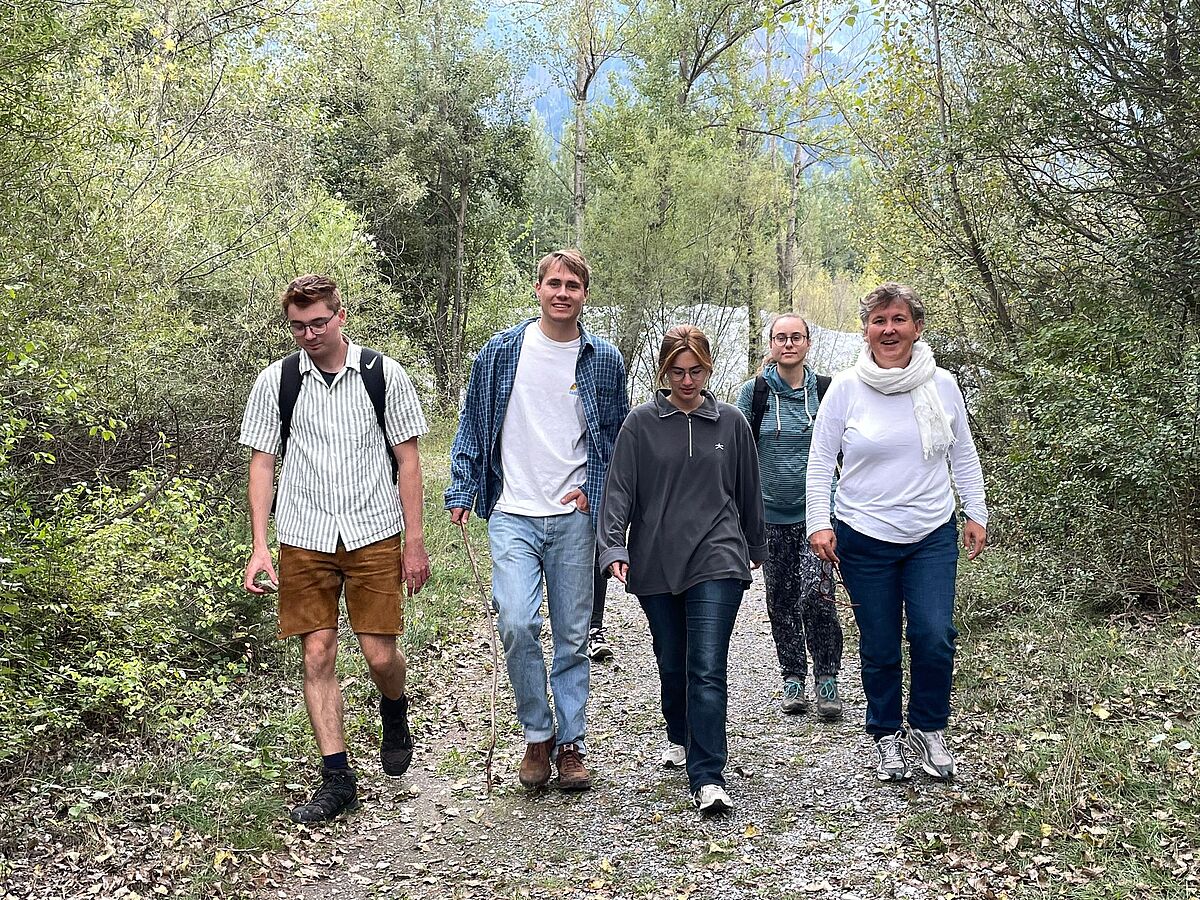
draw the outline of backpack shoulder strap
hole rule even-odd
[[[816,377],[818,402],[820,402],[824,397],[832,381],[832,377],[818,374]]]
[[[289,439],[292,420],[295,407],[301,387],[300,362],[300,354],[297,350],[283,359],[278,401],[280,417],[280,460],[285,456]]]
[[[769,387],[767,381],[760,375],[755,378],[752,398],[750,422],[756,445],[759,441],[759,435],[761,424],[766,412]]]
[[[383,436],[386,453],[391,466],[394,482],[398,473],[398,465],[387,437],[385,421],[386,386],[381,353],[371,349],[363,347],[360,355],[359,374],[373,406],[377,423]]]
[[[382,354],[367,348],[361,348],[359,372],[361,378],[369,396],[376,415],[376,420],[382,431],[385,427],[385,392],[386,388],[382,362]]]

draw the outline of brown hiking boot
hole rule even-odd
[[[590,773],[584,765],[582,755],[575,743],[559,745],[557,755],[558,785],[561,790],[575,792],[588,790],[591,786],[591,778]]]
[[[531,789],[545,786],[550,780],[551,775],[550,752],[554,745],[554,737],[546,740],[527,744],[525,754],[519,768],[518,779],[523,786]]]

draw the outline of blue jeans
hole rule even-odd
[[[699,583],[680,594],[660,593],[638,598],[647,617],[660,676],[662,709],[669,741],[687,748],[686,765],[690,789],[694,792],[706,784],[725,785],[723,771],[728,757],[726,736],[728,648],[743,593],[741,580],[724,579]]]
[[[488,523],[492,565],[493,602],[498,614],[498,626],[505,652],[506,664],[526,742],[545,741],[557,733],[548,700],[546,666],[540,638],[544,620],[541,611],[544,579],[554,651],[548,684],[553,693],[558,728],[556,743],[583,743],[586,731],[586,707],[589,691],[590,663],[586,650],[592,603],[595,533],[588,514],[576,511],[557,516],[529,517],[493,511]]]
[[[867,701],[866,731],[875,736],[897,733],[902,727],[902,693],[901,632],[902,618],[907,620],[904,636],[909,644],[910,672],[908,725],[924,731],[944,729],[948,723],[956,632],[952,622],[958,553],[957,528],[953,519],[912,545],[892,543],[866,536],[838,521],[834,525],[841,571],[860,633],[861,678]]]

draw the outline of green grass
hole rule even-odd
[[[1200,883],[1195,851],[1200,844],[1200,758],[1200,667],[1197,658],[1200,630],[1196,616],[1107,618],[1053,590],[1053,561],[992,550],[963,572],[959,608],[961,643],[957,660],[954,735],[963,740],[962,755],[971,772],[970,787],[948,793],[902,828],[902,837],[940,878],[950,857],[968,860],[963,872],[1042,872],[1048,881],[1040,886],[1022,875],[1010,896],[1113,897],[1181,897],[1194,895]]]
[[[0,893],[10,876],[15,882],[47,880],[46,867],[35,868],[35,855],[63,864],[63,852],[78,854],[73,874],[56,874],[54,888],[87,887],[92,861],[110,846],[120,849],[103,863],[117,881],[145,870],[161,839],[129,842],[128,829],[165,830],[164,870],[183,897],[211,896],[215,890],[230,896],[248,891],[262,852],[280,848],[296,831],[287,821],[286,807],[307,790],[317,759],[301,691],[302,659],[298,640],[268,641],[256,648],[255,658],[233,672],[226,665],[189,675],[187,717],[161,724],[147,719],[140,731],[85,734],[62,756],[42,758],[4,785],[9,793],[5,834],[0,837]],[[422,657],[459,642],[462,631],[482,616],[485,609],[464,551],[461,533],[442,508],[442,492],[447,482],[452,425],[441,423],[421,445],[425,491],[425,538],[432,565],[432,579],[406,605],[406,629],[401,643],[409,659],[409,691],[418,695],[428,687]],[[377,694],[354,636],[343,626],[337,672],[345,688],[347,736],[353,758],[375,755],[378,739]],[[483,579],[490,574],[485,525],[473,519],[469,531]],[[263,605],[262,631],[268,634],[274,629],[274,607]],[[128,857],[123,850],[136,844],[140,850]],[[419,729],[420,711],[412,719]],[[150,854],[139,862],[137,852]]]

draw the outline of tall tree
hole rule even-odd
[[[486,304],[495,291],[511,283],[512,263],[504,243],[493,240],[492,228],[509,229],[509,215],[493,216],[492,211],[522,209],[521,195],[530,161],[528,131],[520,121],[509,89],[510,69],[501,52],[481,43],[482,11],[470,0],[439,0],[427,10],[397,11],[381,16],[377,10],[344,9],[345,24],[332,26],[315,41],[313,57],[327,128],[319,153],[326,185],[351,200],[369,222],[383,277],[388,281],[393,323],[424,349],[432,364],[438,400],[454,405],[466,375],[467,340],[473,303]],[[485,246],[497,252],[486,254],[472,252]]]

